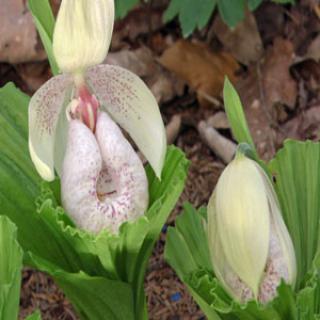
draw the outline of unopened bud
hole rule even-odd
[[[290,236],[282,218],[277,198],[269,178],[256,162],[239,153],[234,160],[226,167],[219,180],[208,206],[208,235],[210,251],[214,272],[225,288],[232,297],[241,302],[245,302],[251,299],[255,299],[263,303],[270,301],[276,296],[276,290],[282,279],[287,283],[294,286],[296,277],[296,263],[294,249]]]
[[[55,27],[53,39],[53,48],[55,57],[59,67],[63,72],[78,73],[82,73],[87,68],[101,63],[105,58],[110,44],[114,20],[114,0],[62,0]]]

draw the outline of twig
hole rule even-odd
[[[236,149],[236,144],[220,134],[220,133],[204,121],[200,121],[197,128],[202,139],[216,155],[222,159],[224,163],[229,163],[232,159],[235,153]]]
[[[169,123],[166,127],[167,144],[169,145],[175,142],[176,139],[180,131],[181,127],[181,115],[174,115]]]
[[[214,97],[210,95],[203,91],[199,90],[198,89],[197,94],[205,99],[211,103],[215,106],[218,107],[222,107],[222,105],[220,101]]]

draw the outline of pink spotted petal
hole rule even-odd
[[[166,151],[166,139],[165,130],[158,105],[153,95],[141,79],[129,71],[118,66],[104,65],[99,65],[88,69],[86,76],[86,80],[91,89],[93,94],[97,97],[102,109],[106,111],[122,128],[128,132],[136,144],[147,159],[157,175],[160,178]]]
[[[65,109],[70,100],[73,86],[73,82],[71,77],[64,75],[59,75],[46,82],[32,97],[29,104],[29,146],[31,157],[37,170],[43,179],[50,181],[54,179],[54,167],[59,171],[65,148],[65,138],[67,123],[65,113]]]
[[[126,221],[133,220],[144,214],[148,204],[148,184],[144,168],[139,158],[132,147],[124,137],[120,129],[106,113],[99,112],[95,136],[80,120],[70,120],[67,149],[63,167],[62,182],[62,201],[65,209],[79,227],[96,234],[103,229],[107,229],[113,233],[117,233],[121,224]]]

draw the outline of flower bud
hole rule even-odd
[[[53,39],[53,51],[59,67],[64,72],[77,73],[81,73],[87,68],[101,63],[104,59],[107,53],[110,43],[112,34],[114,19],[114,0],[63,0],[61,4],[56,23]]]
[[[290,236],[282,218],[277,198],[270,180],[257,163],[241,154],[237,154],[236,158],[225,168],[218,182],[215,190],[209,202],[208,209],[208,236],[211,258],[215,274],[230,295],[235,299],[242,303],[255,298],[262,303],[266,303],[276,296],[276,290],[282,279],[287,283],[294,286],[296,277],[296,263],[294,249]]]

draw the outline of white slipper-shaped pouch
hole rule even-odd
[[[134,220],[145,213],[148,205],[148,183],[144,168],[138,156],[130,144],[123,135],[120,129],[110,117],[104,112],[99,112],[97,120],[95,134],[83,123],[77,119],[70,120],[68,134],[67,148],[64,160],[61,180],[62,190],[62,203],[67,213],[71,216],[78,227],[96,233],[106,229],[113,233],[117,233],[121,224],[125,221]]]

